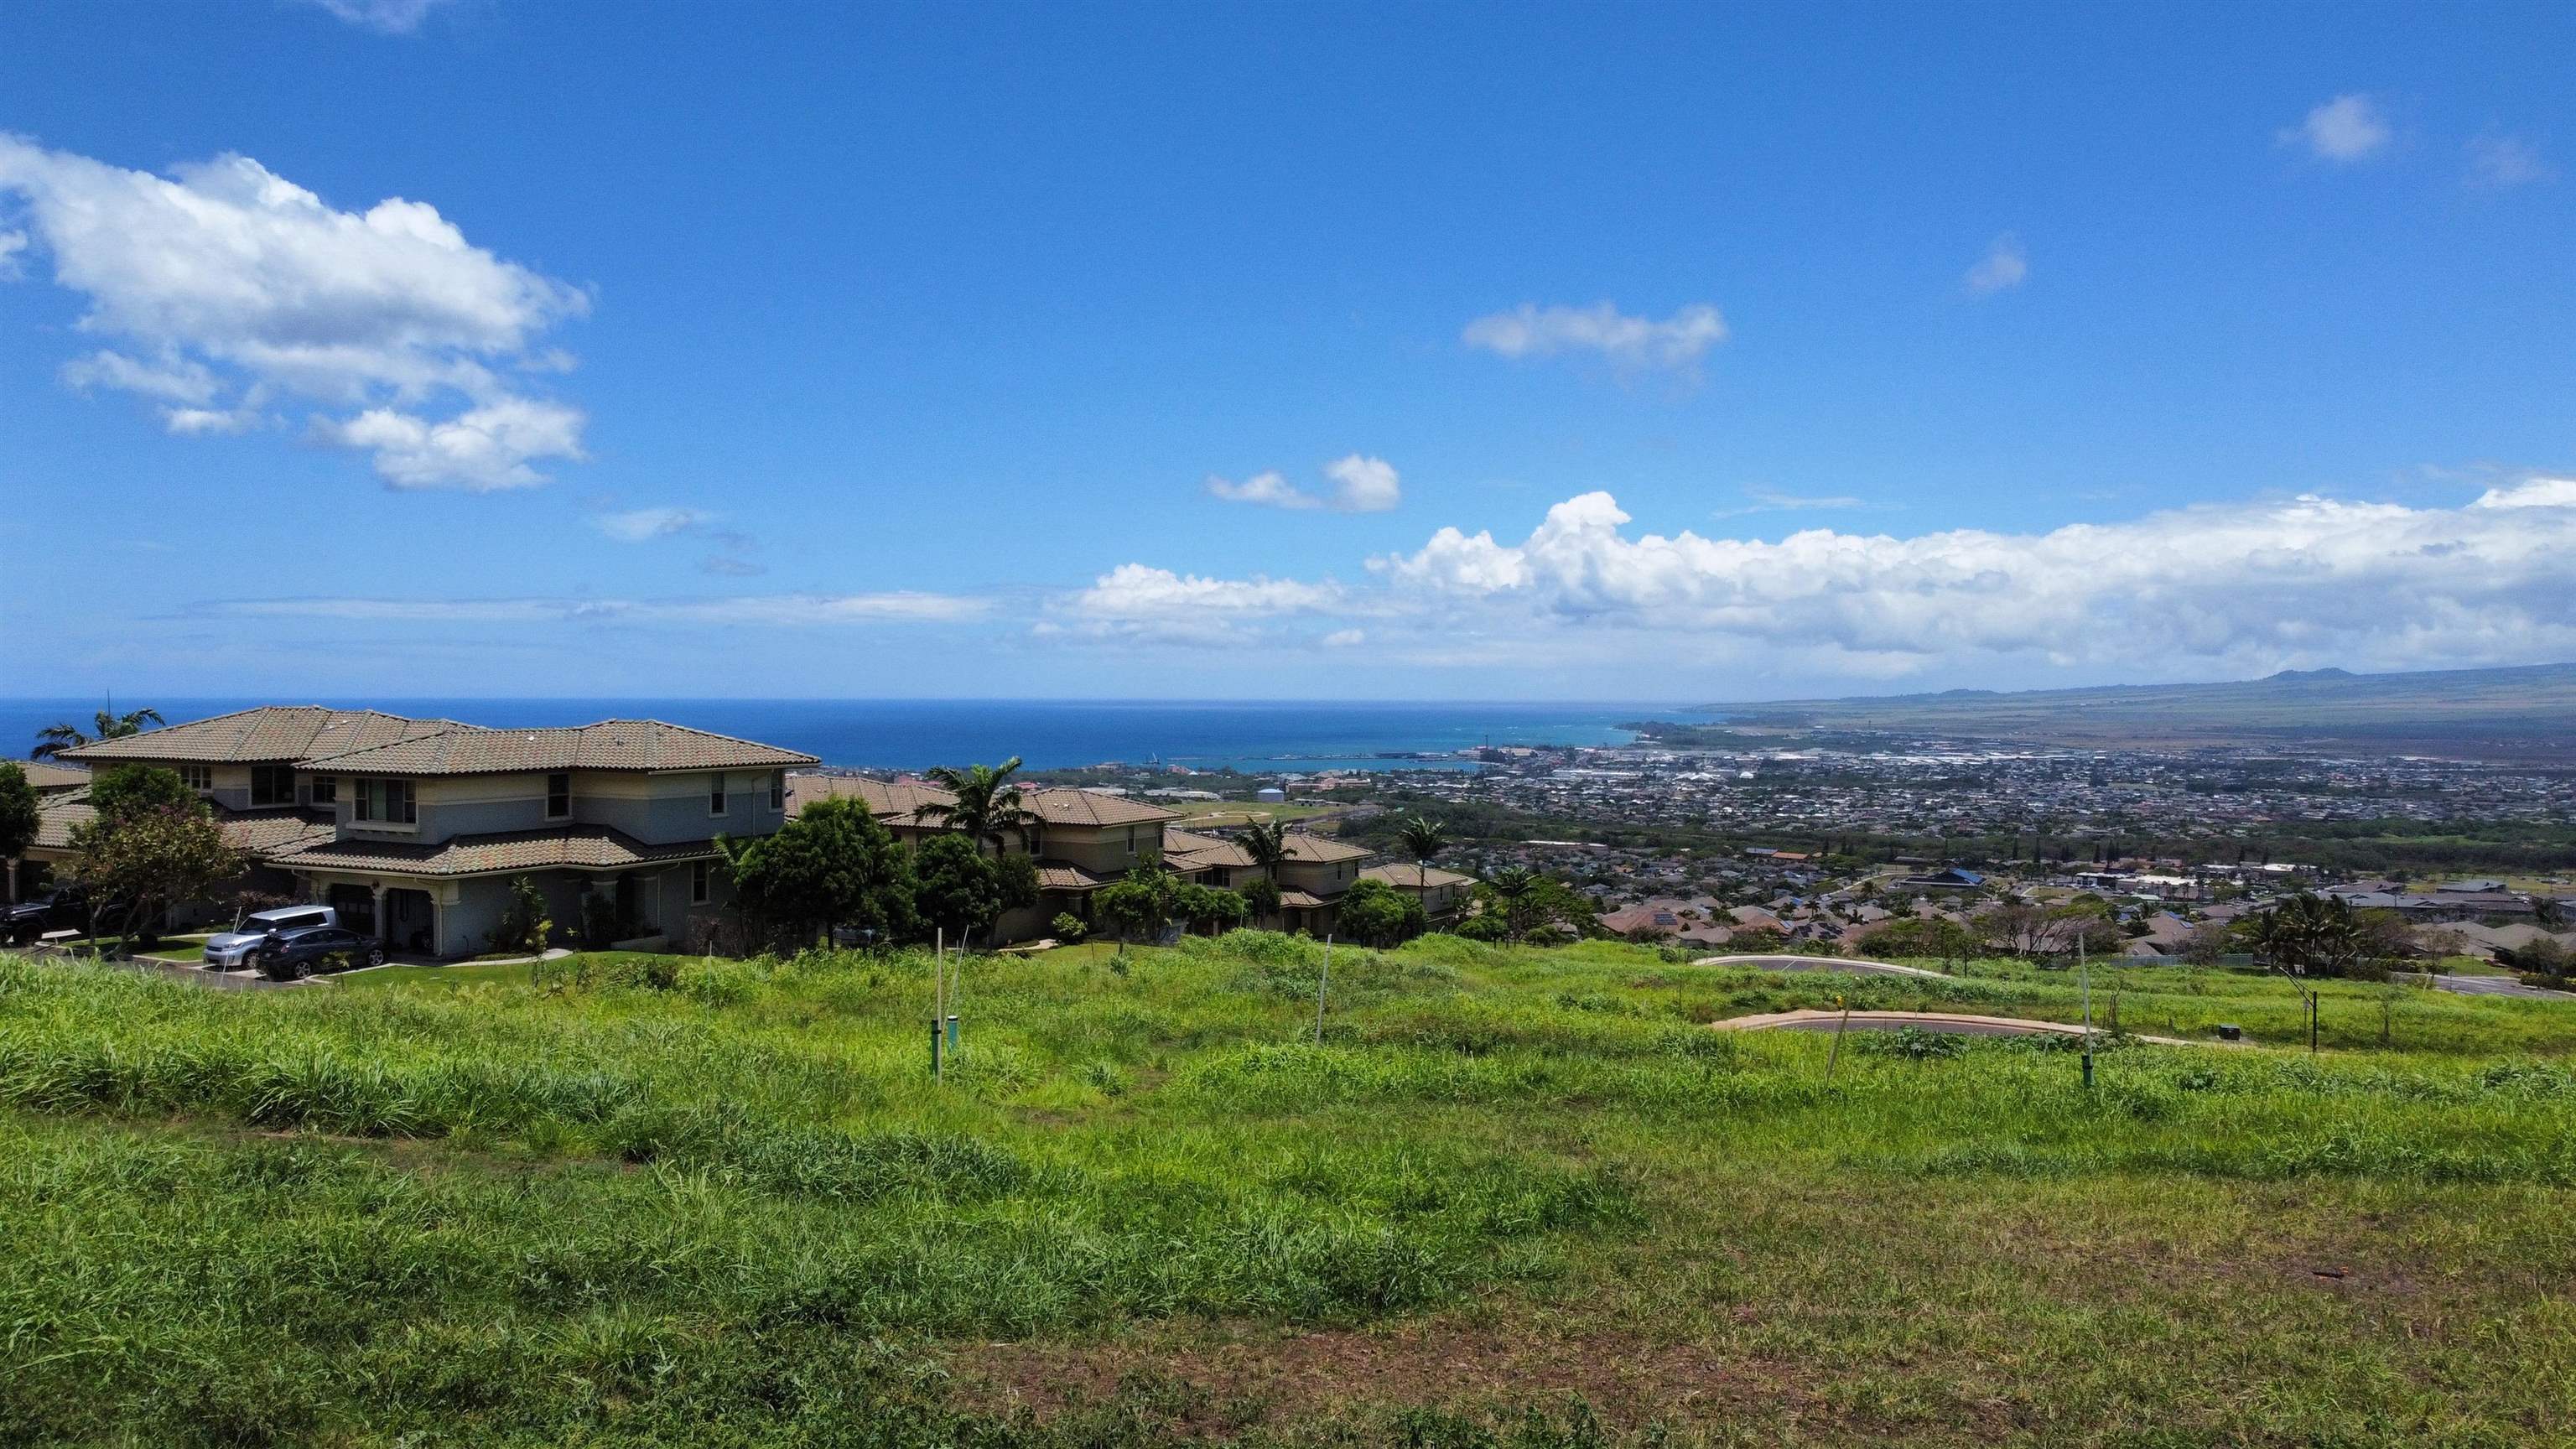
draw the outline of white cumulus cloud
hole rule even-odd
[[[1211,578],[1130,562],[1114,568],[1064,602],[1076,629],[1087,636],[1180,644],[1213,645],[1236,643],[1258,635],[1267,622],[1287,617],[1339,611],[1345,595],[1339,585],[1260,577],[1245,579]],[[1063,633],[1066,627],[1048,619],[1037,626],[1040,633]]]
[[[1229,580],[1182,574],[1158,567],[1128,562],[1099,577],[1073,600],[1077,612],[1099,619],[1151,619],[1200,614],[1268,616],[1328,609],[1340,600],[1341,592],[1335,585],[1263,578]]]
[[[1517,545],[1444,527],[1417,552],[1373,560],[1370,567],[1398,589],[1426,601],[1511,606],[1566,625],[1639,626],[1856,655],[1940,658],[2009,654],[2169,669],[2179,660],[2327,657],[2387,665],[2563,657],[2576,651],[2576,598],[2566,561],[2576,549],[2576,480],[2536,478],[2493,490],[2461,508],[2421,508],[2318,497],[2186,507],[2116,523],[2071,525],[2039,534],[1957,529],[1907,538],[1806,529],[1777,542],[1624,532],[1631,519],[1607,492],[1588,493],[1559,504]]]
[[[579,410],[548,402],[505,395],[441,421],[389,408],[372,408],[344,421],[317,417],[313,432],[323,440],[372,451],[375,470],[387,482],[398,488],[464,487],[481,492],[535,486],[547,480],[529,464],[538,459],[582,457],[579,442],[584,416]]]
[[[2299,126],[2279,133],[2283,143],[2301,145],[2319,159],[2342,163],[2355,163],[2384,150],[2394,135],[2376,101],[2363,93],[2340,95],[2311,109]]]
[[[1995,239],[1980,260],[1968,269],[1963,280],[1971,293],[1981,296],[1989,295],[2019,286],[2026,280],[2028,269],[2026,253],[2017,238],[2008,233]]]
[[[247,157],[229,154],[154,176],[0,135],[0,197],[51,261],[55,280],[88,300],[80,330],[110,344],[64,365],[71,385],[123,389],[158,402],[175,430],[206,431],[200,415],[259,416],[283,397],[302,397],[334,411],[311,429],[313,437],[373,452],[377,473],[396,487],[512,488],[543,481],[534,463],[580,458],[581,411],[529,394],[530,376],[559,370],[563,358],[538,342],[551,327],[588,309],[584,293],[473,245],[431,205],[392,197],[359,212],[338,210]]]
[[[1345,512],[1379,512],[1395,509],[1401,501],[1400,479],[1396,469],[1382,459],[1351,454],[1326,465],[1324,472],[1336,485],[1331,506]]]
[[[1352,513],[1389,511],[1402,501],[1399,471],[1382,459],[1354,453],[1326,464],[1322,471],[1334,486],[1329,494],[1310,493],[1297,487],[1277,470],[1265,471],[1238,482],[1211,474],[1203,484],[1210,495],[1229,501],[1296,510],[1328,509]]]
[[[1705,304],[1686,305],[1662,321],[1620,313],[1612,303],[1605,301],[1586,307],[1524,303],[1513,309],[1477,318],[1466,325],[1461,336],[1466,345],[1509,358],[1545,357],[1565,353],[1596,353],[1624,367],[1687,370],[1729,334],[1718,308]]]

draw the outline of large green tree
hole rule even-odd
[[[1182,882],[1176,886],[1174,893],[1174,913],[1193,928],[1220,931],[1240,924],[1249,910],[1244,895],[1230,889],[1210,887],[1194,882]]]
[[[1335,930],[1341,937],[1379,948],[1392,947],[1421,934],[1426,927],[1426,915],[1420,900],[1375,879],[1361,879],[1340,898],[1335,915]]]
[[[2414,948],[2404,924],[2393,912],[2357,910],[2344,898],[2300,893],[2241,928],[2249,944],[2265,963],[2292,975],[2341,977],[2356,974],[2360,967],[2411,954]]]
[[[811,803],[775,834],[745,844],[720,837],[725,869],[747,914],[806,941],[844,929],[870,930],[889,935],[908,933],[915,925],[909,855],[857,800],[838,797]]]
[[[85,731],[68,721],[41,728],[29,757],[36,760],[50,759],[66,750],[108,739],[120,738],[140,733],[147,725],[158,726],[166,722],[156,710],[147,708],[116,715],[105,709],[96,711],[93,718],[94,731]]]
[[[1134,937],[1158,935],[1174,916],[1176,891],[1175,878],[1160,869],[1140,867],[1094,894],[1093,903],[1096,913],[1118,933],[1121,944]]]
[[[988,931],[1005,911],[1035,904],[1039,893],[1033,864],[1025,854],[986,855],[975,841],[963,834],[941,834],[925,839],[915,848],[912,866],[914,912],[922,924],[940,928],[952,944],[964,944],[977,931]]]
[[[1944,917],[1908,917],[1887,922],[1870,931],[1859,943],[1866,954],[1881,957],[1904,956],[1936,959],[1953,966],[1975,953],[1981,944],[1977,933],[1958,922]]]
[[[38,797],[22,766],[14,762],[0,762],[0,869],[15,862],[37,835],[40,825]]]
[[[1026,807],[1021,787],[1010,780],[1023,763],[1016,755],[998,766],[977,764],[964,768],[940,767],[927,771],[927,778],[950,793],[952,801],[925,803],[914,811],[917,821],[938,824],[957,831],[980,847],[989,841],[999,852],[1011,834],[1024,837],[1040,823],[1040,816]]]
[[[1594,902],[1563,882],[1522,866],[1502,868],[1474,888],[1481,907],[1480,917],[1490,917],[1496,923],[1472,933],[1519,942],[1545,927],[1565,927],[1578,937],[1588,932],[1599,933]]]
[[[181,809],[204,813],[206,808],[200,796],[172,770],[157,766],[131,763],[113,766],[94,773],[89,788],[89,801],[100,818],[124,816],[159,809]]]
[[[102,807],[94,820],[73,827],[69,841],[75,854],[73,875],[91,894],[94,921],[114,926],[134,941],[149,944],[172,907],[205,898],[249,868],[249,857],[227,843],[207,808],[192,796],[183,804],[122,804],[114,809]]]

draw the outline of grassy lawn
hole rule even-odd
[[[2310,1059],[2295,996],[2277,979],[2165,966],[2097,970],[2095,1019],[2193,1038],[2232,1021],[2263,1047],[2105,1046],[2094,1091],[2053,1043],[1708,1032],[1706,1020],[1832,1002],[2076,1019],[2068,975],[1986,961],[1955,983],[1689,968],[1622,944],[1520,952],[1435,937],[1395,953],[1336,950],[1324,1042],[1313,1043],[1320,948],[1251,932],[1161,951],[1094,945],[966,967],[963,1054],[944,1086],[927,1079],[928,967],[918,955],[815,954],[780,963],[596,957],[530,988],[526,966],[398,968],[344,978],[342,990],[219,994],[128,972],[0,958],[0,1442],[46,1444],[1151,1446],[1214,1442],[1453,1449],[1630,1444],[2530,1445],[2576,1441],[2576,1006],[2328,983],[2324,1053]]]

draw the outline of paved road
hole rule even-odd
[[[2433,984],[2438,989],[2464,995],[2513,997],[2525,999],[2576,1001],[2576,993],[2526,986],[2514,977],[2473,975],[2441,975],[2433,978]]]
[[[1898,1030],[1908,1027],[1940,1033],[1988,1036],[2052,1035],[2080,1038],[2084,1028],[2075,1024],[1965,1014],[1892,1011],[1854,1011],[1847,1014],[1821,1010],[1796,1011],[1734,1018],[1710,1023],[1712,1029],[1737,1031],[1780,1030],[1832,1031],[1847,1025],[1851,1030]],[[2129,1040],[2183,1046],[2216,1044],[2163,1036],[2132,1034]],[[2097,1025],[2096,1036],[2107,1035]]]
[[[1697,966],[1737,966],[1769,971],[1790,972],[1826,971],[1860,975],[1897,976],[1941,980],[1955,979],[1942,973],[1922,968],[1882,962],[1834,957],[1787,955],[1723,955],[1697,959],[1690,964]]]

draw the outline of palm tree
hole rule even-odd
[[[1446,849],[1450,843],[1444,827],[1426,816],[1416,815],[1405,820],[1399,825],[1398,838],[1400,846],[1417,861],[1417,890],[1427,895],[1427,868],[1429,860]]]
[[[2317,1052],[2319,1031],[2319,996],[2306,979],[2318,965],[2341,966],[2360,950],[2361,932],[2348,902],[2339,898],[2327,899],[2301,893],[2258,919],[2246,933],[2260,955],[2291,982],[2302,998],[2309,1019],[2311,1055]]]
[[[1041,823],[1041,816],[1025,807],[1022,788],[1008,779],[1023,765],[1021,757],[1014,756],[999,766],[975,765],[963,769],[940,767],[927,771],[927,779],[948,791],[953,798],[947,803],[931,802],[916,807],[915,820],[929,821],[962,831],[980,847],[986,840],[993,843],[998,853],[1008,833],[1019,833],[1025,842],[1026,833]]]
[[[1287,831],[1284,823],[1275,821],[1255,821],[1246,826],[1241,837],[1241,845],[1255,863],[1272,872],[1287,858]]]
[[[1540,883],[1540,877],[1528,867],[1515,865],[1497,872],[1487,880],[1487,886],[1493,897],[1503,908],[1507,934],[1516,944],[1525,933],[1524,914]]]
[[[1262,869],[1274,888],[1278,884],[1280,866],[1288,859],[1288,834],[1284,822],[1274,821],[1251,821],[1244,828],[1239,841],[1246,854]]]
[[[94,717],[95,734],[86,733],[71,723],[58,723],[38,731],[37,744],[28,752],[31,760],[48,760],[65,751],[108,739],[127,737],[141,733],[146,725],[159,726],[166,722],[156,709],[145,708],[117,715],[104,708],[96,711]]]
[[[2247,928],[2245,934],[2248,942],[2266,963],[2289,974],[2296,974],[2305,964],[2308,952],[2305,904],[2309,897],[2297,897],[2256,918]]]

